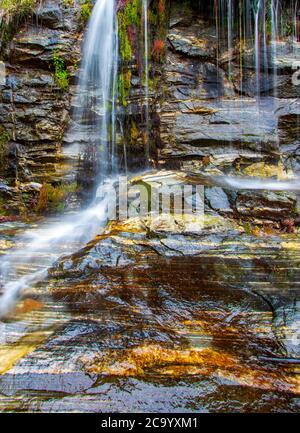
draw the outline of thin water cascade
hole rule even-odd
[[[294,16],[293,20],[294,24],[294,33],[293,38],[294,36],[294,42],[300,41],[299,36],[299,30],[298,28],[299,24],[298,19],[299,21],[298,14],[299,16],[299,11],[298,0],[295,1],[294,10]]]
[[[233,49],[233,19],[234,21],[233,13],[233,9],[232,0],[228,0],[228,7],[227,16],[228,24],[227,22],[228,30],[228,49],[229,55],[228,70],[228,74],[231,78],[232,70],[231,58]]]
[[[246,0],[242,1],[232,0],[214,0],[214,13],[217,38],[219,42],[218,47],[218,58],[226,57],[228,80],[237,72],[242,76],[252,70],[254,74],[253,87],[253,94],[259,102],[260,95],[269,87],[269,83],[274,79],[274,92],[276,92],[276,78],[280,62],[284,62],[285,58],[291,59],[292,54],[296,59],[299,48],[299,0],[295,0],[288,4],[282,0]],[[243,89],[243,81],[240,88]]]
[[[100,170],[100,177],[97,189],[104,181],[109,182],[113,175],[117,170],[117,153],[115,145],[115,105],[118,58],[117,20],[114,0],[98,0],[94,8],[89,22],[84,44],[83,53],[82,70],[79,82],[80,93],[73,119],[77,133],[81,135],[88,144],[88,150],[92,152],[92,157],[97,159]],[[100,202],[95,201],[86,209],[74,216],[65,216],[63,220],[52,223],[48,221],[38,229],[26,232],[18,241],[25,246],[12,252],[1,258],[0,266],[2,291],[0,299],[0,316],[5,315],[13,306],[16,301],[27,287],[43,280],[47,275],[47,271],[59,257],[75,252],[83,246],[105,227],[107,220],[107,204],[110,198],[105,193]]]
[[[260,40],[259,31],[259,20],[261,9],[260,10],[261,4],[261,0],[258,0],[257,9],[256,7],[255,14],[255,61],[256,81],[256,93],[258,101],[259,101],[260,91],[260,70],[261,66],[260,61],[260,47],[259,38]]]
[[[150,121],[149,112],[149,40],[148,17],[148,0],[143,0],[143,10],[144,32],[144,68],[145,90],[145,111],[146,133],[146,157],[147,163],[150,159],[149,136]]]
[[[117,172],[117,157],[115,124],[116,120],[116,95],[118,64],[118,27],[114,0],[97,0],[88,27],[83,48],[84,53],[78,89],[79,93],[74,114],[76,133],[82,136],[87,144],[87,151],[92,157],[96,158],[97,170],[100,175],[99,181],[105,179],[109,174]]]
[[[277,5],[278,1],[276,0],[271,0],[270,4],[271,26],[271,34],[272,42],[271,40],[272,48],[273,72],[273,80],[274,90],[275,96],[274,94],[275,97],[277,93],[276,89],[277,77],[277,68],[276,64],[277,50],[276,41],[277,43]]]
[[[271,191],[283,191],[300,192],[300,178],[291,179],[287,180],[276,180],[266,178],[254,177],[248,177],[226,176],[213,176],[213,182],[217,185],[223,188],[227,188],[235,190],[253,190],[262,191],[266,190]]]

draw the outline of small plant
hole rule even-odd
[[[37,3],[37,0],[0,0],[0,11],[1,9],[0,18],[0,38],[3,42],[7,43],[15,33],[17,29],[19,24],[26,18],[31,16]]]
[[[48,184],[43,184],[40,190],[38,199],[37,203],[35,207],[35,211],[39,213],[43,213],[47,211],[51,211],[60,212],[64,211],[65,207],[65,201],[70,194],[76,192],[77,188],[76,182],[71,184],[63,184],[55,186]]]
[[[124,106],[128,105],[127,104],[127,100],[130,93],[131,83],[131,71],[129,70],[119,74],[118,83],[118,92],[119,102]]]
[[[141,0],[128,0],[130,1],[123,2],[118,13],[119,35],[120,52],[123,62],[129,62],[132,58],[134,53],[133,50],[134,34],[136,33],[136,29],[140,26],[141,22]]]
[[[11,18],[15,15],[21,16],[22,15],[30,14],[34,9],[36,5],[37,1],[35,0],[1,0],[1,8],[3,11],[3,15],[5,19]]]
[[[60,88],[61,90],[66,91],[68,90],[69,86],[69,75],[66,69],[64,60],[59,54],[56,50],[54,53],[53,60],[54,70],[55,68],[54,74],[54,78],[56,83]]]
[[[84,1],[81,3],[80,14],[80,21],[82,25],[85,25],[89,19],[91,15],[93,8],[93,4],[91,0],[86,0],[88,1]]]
[[[130,134],[132,143],[135,144],[138,139],[140,134],[139,135],[139,131],[135,122],[133,122],[131,127]]]
[[[165,49],[165,44],[163,40],[155,40],[153,46],[152,54],[153,54],[154,59],[160,61],[162,60]]]

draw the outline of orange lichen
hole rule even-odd
[[[179,377],[182,375],[191,375],[195,374],[199,375],[223,377],[239,384],[268,390],[275,389],[292,392],[296,394],[300,393],[297,379],[284,377],[279,373],[274,370],[261,367],[255,368],[230,354],[209,348],[198,349],[194,348],[187,349],[165,348],[157,345],[149,344],[122,351],[109,351],[98,358],[91,360],[83,358],[80,360],[88,373],[99,374],[103,375],[128,377],[133,376],[144,376],[150,369],[165,375],[169,375]]]
[[[13,314],[17,316],[23,314],[29,313],[29,312],[41,309],[43,307],[43,303],[33,299],[26,299],[20,303],[15,309]]]
[[[153,56],[156,60],[161,60],[163,54],[165,49],[165,42],[162,40],[155,40],[153,44],[153,48],[152,52]]]

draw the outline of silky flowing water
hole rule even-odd
[[[146,148],[145,152],[146,156],[146,160],[149,161],[150,157],[149,137],[150,129],[150,123],[149,100],[149,39],[149,34],[148,11],[148,0],[143,0],[143,10],[144,32],[144,58],[145,92],[145,109],[146,131]]]
[[[299,410],[299,381],[298,331],[300,319],[299,286],[300,235],[275,232],[259,235],[247,233],[236,224],[208,215],[202,233],[190,233],[155,231],[136,222],[117,222],[107,225],[107,203],[111,197],[104,197],[76,215],[64,216],[62,220],[47,220],[30,227],[15,223],[2,224],[0,230],[2,294],[0,301],[0,410],[4,412],[23,411],[51,412],[72,411],[101,411],[272,412],[295,412]],[[100,174],[95,187],[111,181],[118,172],[118,158],[126,158],[126,146],[122,156],[118,154],[116,142],[116,87],[118,63],[118,45],[115,1],[97,0],[87,31],[79,89],[71,131],[78,135],[78,141],[86,144],[85,151],[96,164]],[[283,180],[241,177],[230,175],[210,175],[202,179],[205,185],[230,189],[234,193],[240,190],[299,191],[299,178]],[[245,1],[245,10],[255,17],[253,28],[242,13],[242,34],[252,36],[256,86],[255,99],[260,100],[261,70],[267,69],[261,44],[266,44],[266,36],[260,37],[266,11],[261,9],[262,2]],[[218,2],[219,35],[227,33],[228,50],[233,49],[235,1]],[[147,1],[143,1],[145,98],[147,133],[149,121],[149,58]],[[280,32],[278,20],[280,1],[271,1],[270,6],[273,45],[269,44],[274,59],[277,55],[276,41]],[[262,119],[258,108],[258,123]]]
[[[83,48],[84,53],[79,82],[79,94],[75,103],[76,109],[74,114],[72,127],[80,137],[84,137],[86,149],[90,158],[94,159],[101,177],[96,185],[101,189],[100,185],[116,174],[118,168],[115,141],[115,108],[116,82],[118,63],[118,32],[114,1],[106,0],[98,0],[95,6],[89,23]],[[69,216],[53,224],[49,221],[45,224],[48,229],[25,233],[21,241],[27,247],[18,249],[0,261],[3,290],[3,294],[0,300],[0,315],[5,315],[12,307],[17,298],[28,285],[36,283],[46,277],[48,268],[63,254],[74,252],[95,236],[107,222],[106,210],[108,198],[104,197],[100,202],[97,197],[90,206],[75,216]],[[29,274],[24,273],[27,263],[37,263],[36,268],[31,269]]]

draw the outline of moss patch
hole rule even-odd
[[[71,184],[63,184],[55,186],[48,184],[44,184],[41,189],[39,195],[37,203],[35,207],[35,211],[39,213],[51,212],[60,212],[64,211],[65,207],[65,202],[67,198],[71,193],[75,193],[77,189],[77,183],[73,183]]]
[[[64,60],[57,51],[55,51],[53,57],[54,73],[54,77],[55,81],[59,88],[63,91],[67,91],[69,87],[69,75],[66,69],[65,62]]]

